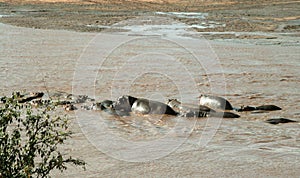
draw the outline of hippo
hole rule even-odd
[[[229,101],[224,98],[218,96],[206,95],[200,95],[200,103],[198,104],[205,106],[206,106],[213,109],[229,110],[233,110],[234,109],[230,103]]]
[[[242,106],[241,108],[237,109],[235,110],[239,112],[248,111],[253,111],[257,110],[266,111],[272,111],[281,110],[281,108],[275,105],[263,105],[259,106],[256,106],[258,107],[252,106]]]
[[[128,112],[132,112],[136,114],[161,114],[174,115],[178,115],[179,113],[173,110],[171,107],[164,103],[156,101],[146,99],[142,98],[137,98],[132,96],[126,95],[119,97],[115,103],[114,107],[116,111],[121,110],[119,111]]]
[[[168,99],[167,104],[169,106],[174,110],[179,113],[182,113],[190,110],[194,110],[194,112],[198,111],[205,112],[216,112],[216,111],[206,106],[204,106],[200,105],[195,107],[193,106],[184,105],[179,101],[176,99]]]
[[[236,114],[229,112],[217,112],[214,110],[206,106],[202,106],[202,105],[195,107],[191,107],[182,105],[178,100],[174,99],[169,99],[167,104],[176,111],[180,113],[180,116],[185,117],[213,117],[232,118],[239,118],[240,116]]]
[[[18,98],[18,102],[21,103],[23,103],[31,101],[35,99],[42,98],[44,94],[43,92],[33,92],[28,95],[30,96],[20,96],[22,97]],[[19,92],[18,94],[20,94]]]
[[[176,99],[168,99],[167,104],[168,105],[174,110],[178,112],[181,112],[183,110],[188,109],[188,106],[184,105],[182,105],[182,103]],[[203,105],[198,105],[200,106],[197,106],[199,111],[210,112],[214,112],[216,111],[208,107]]]
[[[98,108],[101,110],[113,115],[118,116],[128,116],[130,115],[129,112],[120,110],[117,110],[114,108],[115,102],[110,100],[105,100],[99,103],[96,103]]]
[[[72,104],[66,104],[68,105],[64,105],[63,108],[67,111],[72,111],[77,110],[77,107]]]
[[[112,109],[113,107],[113,101],[109,100],[105,100],[101,102],[92,103],[91,105],[85,105],[81,106],[82,109],[87,110],[101,110],[105,111],[109,109]]]
[[[265,122],[276,125],[277,124],[284,123],[297,122],[297,121],[292,120],[284,118],[272,118],[274,119],[269,119],[265,121]]]
[[[263,105],[256,107],[256,110],[261,110],[270,111],[281,110],[281,108],[275,105]]]
[[[281,108],[275,105],[263,105],[255,107],[256,106],[242,106],[239,108],[235,108],[231,105],[229,101],[224,98],[218,96],[206,95],[200,95],[200,105],[204,105],[211,108],[215,109],[228,110],[234,110],[239,112],[248,111],[253,111],[257,110],[266,111],[270,111],[281,110]]]
[[[105,100],[103,101],[99,102],[101,103],[96,103],[97,108],[99,108],[101,110],[112,109],[114,104],[114,101],[109,100]]]
[[[115,102],[110,100],[104,100],[104,101],[93,103],[90,105],[85,105],[81,106],[82,109],[87,110],[94,110],[103,111],[111,115],[118,116],[129,116],[129,112],[124,112],[120,110],[115,110],[114,105]]]
[[[240,115],[230,112],[211,112],[209,115],[209,117],[215,117],[230,118],[239,118],[240,116]]]
[[[125,112],[131,112],[131,108],[134,103],[137,99],[138,98],[134,97],[128,95],[124,95],[124,96],[119,97],[115,103],[113,105],[114,109],[117,110]]]

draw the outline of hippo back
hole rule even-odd
[[[210,108],[216,109],[229,110],[233,110],[233,108],[229,101],[228,101],[224,98],[216,96],[206,95],[201,95],[200,98],[200,105],[202,105],[206,106]]]
[[[131,109],[133,112],[143,114],[164,114],[173,115],[177,115],[179,114],[175,111],[169,106],[168,105],[161,102],[150,100],[141,98],[136,100]]]

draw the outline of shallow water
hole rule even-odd
[[[263,122],[269,118],[284,117],[299,121],[300,105],[300,95],[298,87],[300,80],[299,46],[264,45],[244,44],[237,40],[229,41],[210,41],[197,37],[188,37],[181,33],[189,34],[194,32],[182,30],[180,35],[173,31],[147,31],[109,32],[99,34],[49,30],[40,30],[21,28],[0,24],[0,62],[1,94],[7,95],[16,90],[39,91],[63,91],[78,94],[86,94],[98,100],[113,99],[123,94],[129,94],[165,102],[169,98],[176,98],[186,103],[197,104],[199,93],[213,94],[224,96],[235,106],[248,105],[276,104],[284,110],[265,113],[240,113],[241,118],[233,119],[204,118],[200,119],[186,119],[167,116],[146,116],[116,117],[93,111],[78,111],[69,113],[75,134],[62,149],[87,161],[87,172],[73,167],[63,173],[55,172],[53,176],[76,177],[138,176],[215,176],[285,176],[296,177],[300,174],[299,167],[300,144],[299,139],[300,127],[299,123],[272,125]],[[138,36],[147,33],[151,36]],[[133,23],[129,21],[122,24]]]
[[[220,27],[224,27],[227,25],[217,22],[204,19],[206,15],[200,15],[204,13],[174,13],[168,12],[170,13],[157,12],[155,16],[151,16],[147,15],[141,16],[125,21],[120,22],[115,24],[111,26],[106,26],[102,25],[92,24],[87,25],[87,27],[95,28],[99,28],[103,29],[107,31],[121,31],[130,32],[136,35],[165,35],[169,36],[171,35],[175,36],[190,35],[195,33],[188,32],[196,29],[213,28]],[[169,16],[170,15],[175,17],[188,18],[196,18],[201,21],[197,22],[199,23],[194,23],[190,25],[171,19]],[[162,15],[168,15],[167,17],[161,16]]]
[[[165,15],[181,18],[192,18],[203,19],[207,16],[209,15],[207,13],[193,12],[156,12],[156,14],[161,15]]]

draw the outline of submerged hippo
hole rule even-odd
[[[263,111],[272,111],[281,110],[281,108],[275,105],[263,105],[259,106],[256,106],[258,107],[252,106],[243,106],[240,108],[235,110],[239,111],[237,112],[250,111],[260,110]]]
[[[233,110],[233,108],[229,101],[224,98],[218,96],[206,95],[200,95],[200,103],[198,104],[205,106],[209,107],[209,108],[225,110]]]
[[[109,100],[105,100],[99,103],[96,103],[98,109],[99,108],[101,110],[113,109],[114,103],[114,101]]]
[[[208,116],[210,112],[215,112],[214,110],[210,109],[211,108],[205,106],[193,107],[185,105],[184,105],[179,101],[176,99],[169,99],[167,103],[167,105],[171,107],[174,110],[179,113],[180,116],[185,117],[206,117]]]
[[[112,110],[113,108],[113,104],[114,102],[110,100],[105,100],[101,102],[92,103],[91,105],[85,105],[81,106],[82,109],[87,110],[98,110],[105,111]]]
[[[276,125],[277,124],[284,123],[297,122],[297,121],[292,120],[284,118],[275,118],[271,119],[265,120],[267,121],[265,122]]]
[[[117,116],[128,116],[130,115],[129,112],[124,112],[120,110],[116,110],[114,107],[115,103],[115,101],[107,100],[105,100],[97,103],[93,103],[92,108],[92,110],[98,110],[103,111],[109,114]]]
[[[270,111],[281,110],[281,108],[275,105],[263,105],[255,107],[256,106],[243,106],[239,108],[235,108],[231,105],[229,101],[224,98],[217,96],[206,95],[202,95],[198,98],[200,98],[200,105],[204,105],[211,108],[215,109],[230,110],[234,110],[239,112],[248,111],[262,110],[263,111]]]
[[[193,109],[198,111],[209,112],[214,112],[216,111],[206,106],[201,105],[197,106],[192,106],[184,105],[179,101],[176,99],[168,99],[167,105],[171,107],[174,110],[179,113],[182,113],[184,111]]]
[[[115,110],[117,110],[125,112],[131,112],[131,108],[133,104],[137,99],[138,98],[134,97],[128,95],[124,95],[124,96],[119,97],[116,102],[115,102],[113,106],[114,106]]]
[[[43,92],[32,92],[28,95],[27,96],[21,95],[20,94],[18,91],[16,94],[16,96],[20,97],[18,99],[19,104],[20,103],[23,103],[31,101],[35,99],[42,98],[44,94]]]
[[[174,99],[169,99],[167,104],[176,111],[179,112],[181,116],[186,117],[214,117],[233,118],[239,118],[240,116],[236,114],[229,112],[217,112],[214,110],[206,106],[202,106],[202,105],[195,107],[191,107],[183,105],[178,100]]]
[[[163,114],[174,115],[178,115],[178,112],[175,111],[169,106],[168,105],[161,102],[150,100],[142,98],[138,98],[127,95],[125,95],[120,97],[119,97],[115,103],[114,107],[116,111],[119,110],[125,112],[132,112],[136,114]]]

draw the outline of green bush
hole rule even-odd
[[[0,177],[47,177],[52,170],[57,169],[61,171],[67,169],[66,163],[70,163],[78,166],[82,166],[85,170],[85,162],[81,160],[70,157],[65,158],[64,154],[59,151],[58,146],[63,144],[66,139],[70,137],[72,133],[68,129],[68,120],[66,116],[62,117],[54,116],[55,105],[50,105],[39,108],[34,108],[29,104],[19,104],[15,96],[11,98],[5,97],[1,98],[2,102],[0,106]]]

